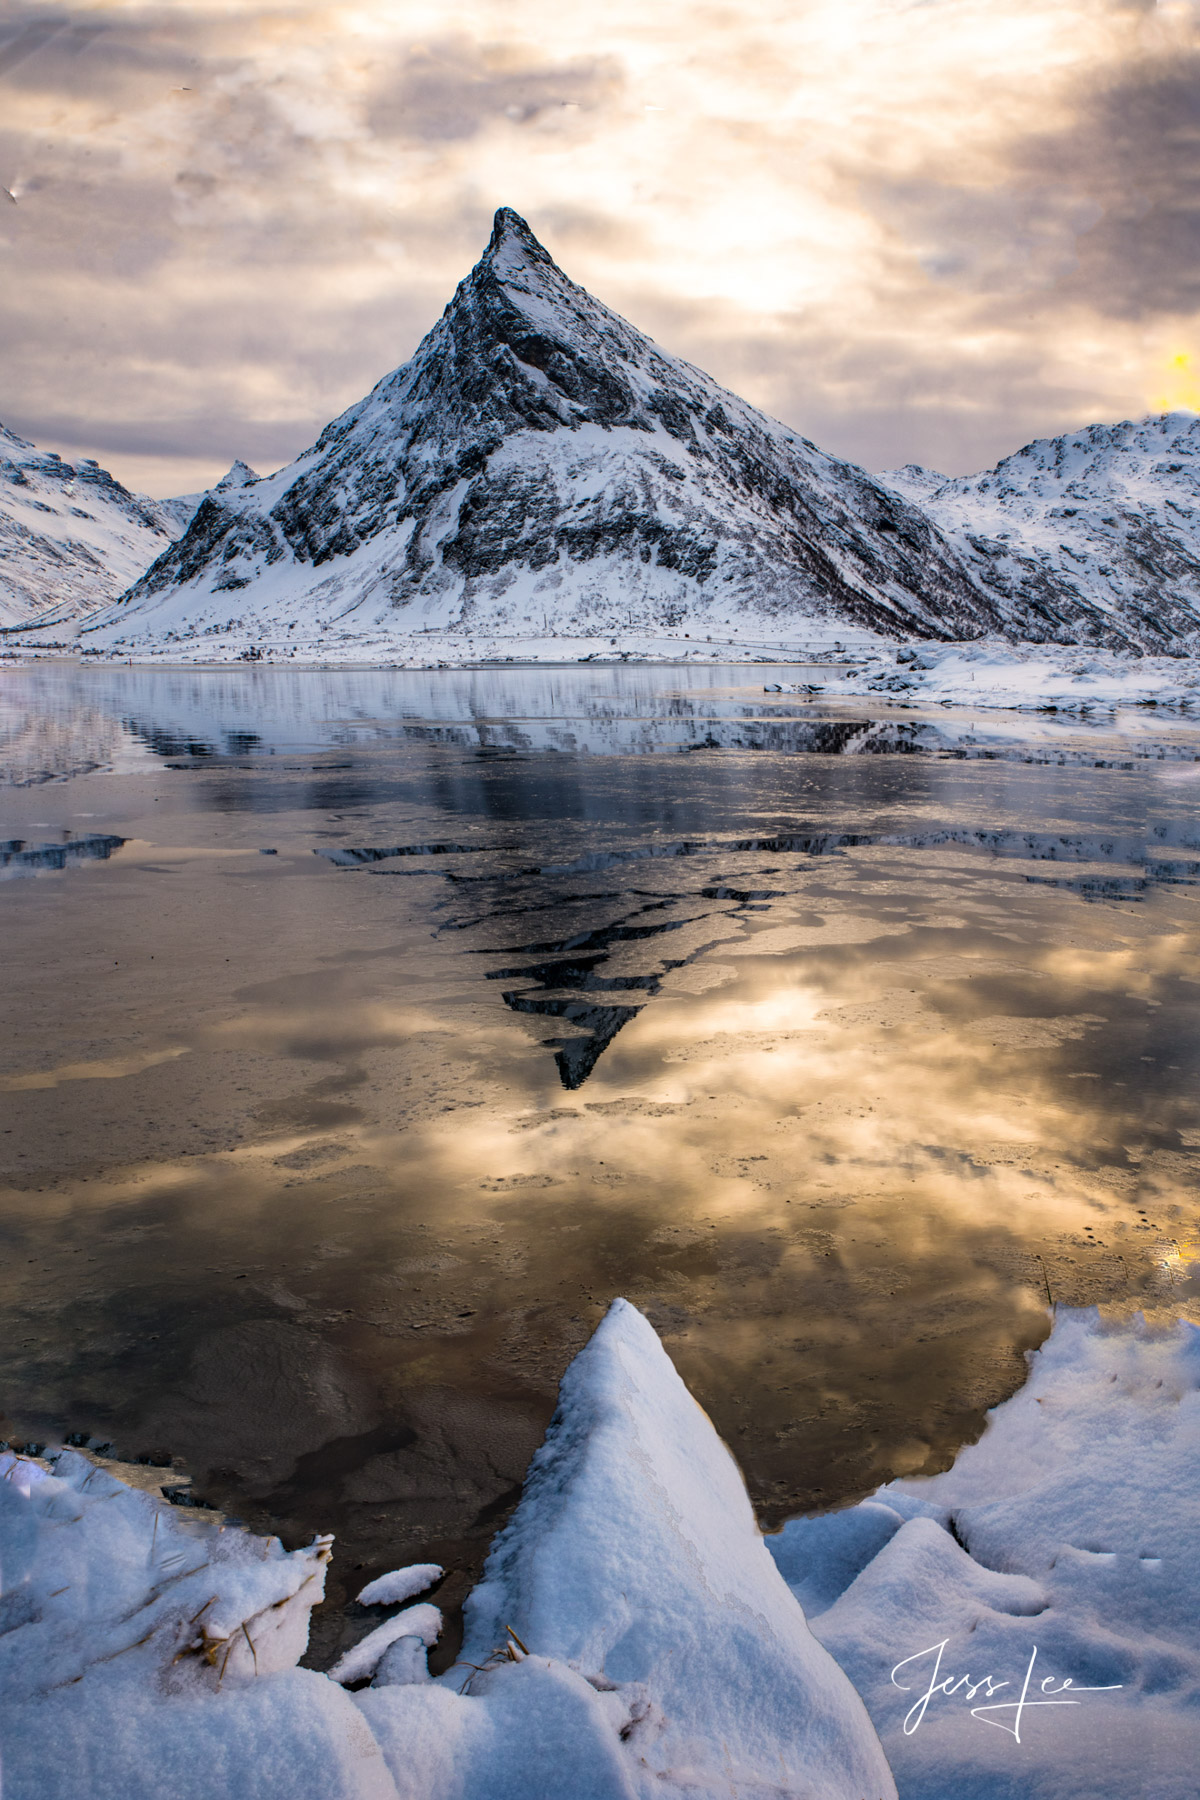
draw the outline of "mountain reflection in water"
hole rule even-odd
[[[0,1364],[1,1433],[25,1442],[76,1431],[186,1461],[204,1494],[264,1530],[338,1532],[334,1602],[383,1566],[427,1558],[447,1563],[446,1604],[463,1593],[545,1427],[562,1367],[618,1291],[646,1310],[739,1458],[764,1521],[864,1492],[891,1473],[941,1466],[1023,1376],[1022,1351],[1046,1332],[1048,1302],[1194,1306],[1199,1224],[1197,731],[1186,723],[1079,725],[944,716],[820,719],[819,704],[767,722],[781,747],[675,750],[760,729],[764,670],[600,670],[398,676],[44,669],[0,674],[4,849],[23,878],[3,886],[7,1005],[0,1168],[6,1334]],[[360,1623],[334,1605],[318,1616],[317,1661]]]

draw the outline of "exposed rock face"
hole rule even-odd
[[[155,558],[182,529],[187,519],[172,512],[171,504],[132,494],[92,459],[73,465],[52,452],[44,452],[0,425],[0,628],[63,620],[110,601]]]
[[[951,479],[911,465],[882,477],[919,504],[957,545],[979,587],[1004,619],[1007,635],[1157,652],[1200,649],[1200,416],[1178,413],[1094,426],[1050,440],[1037,440],[980,475]]]
[[[862,470],[829,456],[665,352],[569,280],[514,212],[500,211],[486,252],[413,358],[327,428],[311,449],[274,477],[208,493],[186,531],[112,610],[96,643],[219,635],[234,629],[304,629],[306,636],[383,627],[401,635],[424,629],[596,635],[632,623],[699,635],[707,624],[760,622],[767,637],[806,621],[850,622],[892,635],[956,638],[999,627],[1001,615],[924,513]]]

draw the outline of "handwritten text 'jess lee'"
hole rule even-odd
[[[1020,1743],[1021,1720],[1026,1710],[1035,1707],[1078,1705],[1077,1695],[1090,1692],[1112,1691],[1124,1684],[1110,1684],[1104,1687],[1077,1687],[1069,1677],[1056,1686],[1054,1676],[1043,1677],[1034,1699],[1029,1697],[1038,1650],[1033,1646],[1018,1700],[992,1703],[992,1695],[1011,1684],[988,1675],[975,1679],[968,1674],[940,1676],[942,1662],[949,1639],[943,1640],[899,1662],[891,1671],[892,1684],[904,1691],[912,1691],[912,1684],[896,1680],[898,1673],[906,1668],[916,1672],[913,1666],[932,1656],[934,1660],[927,1687],[906,1714],[903,1727],[905,1735],[913,1735],[922,1723],[931,1702],[937,1695],[954,1696],[962,1693],[967,1700],[973,1700],[981,1690],[986,1691],[989,1704],[971,1707],[971,1716],[1008,1732]],[[989,1715],[1012,1713],[1011,1720]]]

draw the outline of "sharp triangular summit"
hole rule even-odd
[[[99,637],[124,651],[203,640],[206,655],[242,640],[328,648],[354,640],[377,649],[433,631],[520,642],[550,635],[604,639],[628,631],[772,642],[851,624],[898,636],[966,637],[998,622],[958,556],[923,512],[860,469],[829,456],[658,346],[568,278],[517,213],[500,209],[485,252],[412,357],[324,430],[313,447],[276,475],[206,496],[185,534],[106,615]]]
[[[214,491],[219,492],[240,488],[259,479],[258,475],[250,466],[240,459],[235,459],[229,470],[215,485]]]
[[[502,207],[495,213],[491,237],[478,267],[488,263],[503,276],[517,274],[522,267],[542,267],[561,276],[561,271],[550,254],[540,242],[524,218],[512,208]]]

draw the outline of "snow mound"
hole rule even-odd
[[[394,1800],[395,1791],[376,1746],[349,1698],[326,1677],[293,1666],[306,1646],[310,1608],[322,1597],[331,1539],[292,1553],[237,1528],[200,1524],[146,1492],[132,1490],[80,1454],[64,1451],[49,1471],[10,1454],[0,1457],[0,1761],[5,1800],[75,1800],[109,1794],[128,1800],[292,1799],[308,1791],[333,1800]]]
[[[944,1475],[890,1483],[857,1507],[792,1523],[765,1545],[736,1467],[641,1314],[618,1300],[563,1378],[558,1409],[513,1516],[468,1603],[462,1660],[434,1681],[425,1658],[442,1625],[428,1602],[398,1612],[349,1651],[331,1677],[296,1668],[331,1547],[326,1538],[299,1552],[172,1508],[72,1451],[46,1463],[0,1455],[0,1739],[5,1800],[70,1800],[112,1794],[124,1800],[298,1800],[784,1800],[977,1800],[1194,1800],[1200,1732],[1200,1329],[1105,1325],[1096,1312],[1060,1313],[1022,1388]],[[394,1601],[425,1585],[433,1566],[394,1571],[377,1582]]]
[[[859,1506],[816,1519],[792,1521],[771,1543],[772,1553],[819,1636],[855,1682],[879,1730],[903,1800],[1098,1800],[1194,1800],[1200,1747],[1200,1329],[1182,1322],[1170,1331],[1107,1327],[1095,1311],[1060,1313],[1022,1391],[991,1413],[984,1436],[939,1477],[893,1482]],[[1028,1676],[1028,1705],[1015,1715]]]
[[[441,1611],[431,1604],[426,1603],[405,1610],[361,1640],[343,1655],[330,1672],[331,1679],[347,1685],[364,1680],[385,1667],[383,1685],[425,1681],[429,1679],[424,1653],[437,1642],[443,1623]]]
[[[442,1566],[435,1564],[416,1564],[406,1566],[378,1577],[363,1588],[357,1597],[360,1605],[383,1605],[400,1603],[422,1592],[442,1578]]]
[[[866,1710],[833,1659],[815,1640],[762,1542],[738,1470],[641,1315],[619,1300],[563,1378],[559,1409],[514,1518],[497,1543],[472,1601],[462,1662],[434,1683],[424,1660],[442,1625],[437,1608],[423,1603],[401,1611],[347,1653],[331,1678],[293,1667],[306,1642],[308,1610],[321,1593],[329,1539],[292,1554],[240,1530],[182,1520],[149,1494],[132,1492],[81,1455],[62,1453],[51,1468],[9,1456],[0,1463],[0,1722],[5,1800],[64,1800],[111,1793],[125,1800],[297,1800],[650,1800],[765,1800],[791,1794],[822,1800],[893,1800],[895,1789]],[[431,1574],[428,1567],[381,1578],[394,1596]],[[351,1696],[339,1683],[374,1681]]]
[[[874,696],[906,707],[918,703],[1019,710],[1082,716],[1110,713],[1121,707],[1169,707],[1187,711],[1200,703],[1200,664],[1195,657],[1126,655],[1116,651],[1045,644],[1018,645],[991,638],[967,643],[878,648],[848,664],[833,667],[819,689],[799,684],[778,684],[781,692],[812,694],[816,690],[829,697]]]

